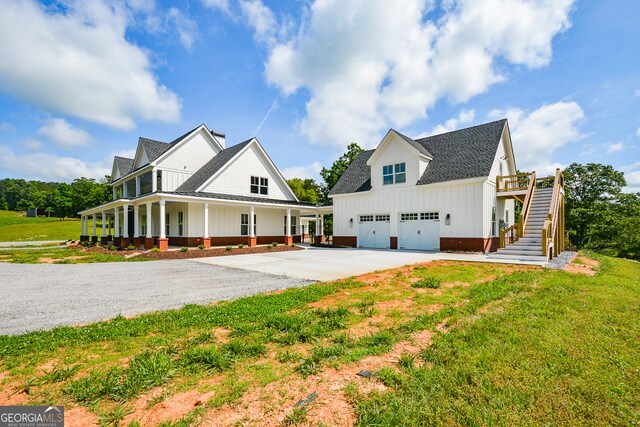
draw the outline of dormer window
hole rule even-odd
[[[399,163],[394,165],[389,165],[383,166],[383,185],[395,184],[406,182],[406,163]]]
[[[268,195],[268,178],[266,178],[251,176],[251,182],[250,189],[251,193],[255,194]]]

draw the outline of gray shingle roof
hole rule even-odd
[[[121,177],[126,175],[132,172],[134,163],[134,159],[121,157],[119,156],[115,156],[114,159],[118,168]],[[115,177],[112,177],[112,181],[115,180]]]
[[[422,147],[432,158],[423,174],[415,185],[422,185],[464,179],[488,176],[496,153],[501,136],[507,121],[504,119],[497,121],[429,137],[413,140],[400,134],[408,143],[414,142]],[[362,153],[356,158],[331,191],[329,195],[353,193],[371,190],[371,175],[370,168],[366,163],[375,150],[370,150]]]
[[[287,205],[293,205],[315,207],[316,205],[312,203],[292,200],[273,199],[257,197],[225,194],[218,193],[196,192],[174,191],[176,192],[162,192],[165,194],[175,194],[196,197],[211,198],[225,200],[244,201],[260,203],[271,203]]]
[[[413,147],[417,149],[420,153],[432,158],[433,156],[426,148],[426,147],[415,140],[412,139],[404,135],[399,132],[394,130],[394,131],[408,143]]]
[[[360,153],[353,161],[349,167],[342,176],[329,193],[329,195],[351,193],[371,190],[370,168],[367,164],[367,162],[375,150],[369,150]]]
[[[144,150],[147,155],[149,162],[153,162],[171,147],[171,144],[163,142],[142,137],[140,137],[139,142],[143,147]]]
[[[250,139],[221,151],[176,189],[177,192],[194,192],[219,170],[252,140]]]

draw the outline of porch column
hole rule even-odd
[[[122,184],[122,194],[124,198],[126,198],[128,197],[127,184],[128,183],[124,182]]]
[[[286,211],[287,215],[286,216],[286,231],[284,239],[284,244],[288,246],[289,246],[293,243],[293,239],[291,233],[291,210],[289,207]]]
[[[254,206],[250,206],[249,223],[249,233],[248,246],[252,247],[257,245],[257,239],[256,234],[254,230],[255,226],[254,215],[255,217],[255,210]]]
[[[83,214],[81,217],[81,236],[84,236],[85,234],[85,217]]]
[[[92,236],[97,236],[96,229],[97,225],[97,214],[95,213],[93,213],[93,225]]]
[[[204,235],[203,235],[205,239],[209,238],[209,229],[208,231],[209,225],[209,203],[204,203]]]
[[[168,239],[166,235],[166,215],[165,210],[166,200],[160,200],[159,203],[160,228],[158,243],[158,248],[162,251],[168,250]]]
[[[157,190],[157,171],[158,170],[154,169],[152,171],[152,192],[154,192],[154,194]]]
[[[117,190],[115,186],[113,188],[112,186],[113,200],[115,200],[117,199]]]
[[[322,231],[321,216],[317,211],[316,213],[316,224],[315,229],[316,227],[315,234],[314,243],[321,243],[323,239],[322,238]]]
[[[145,249],[151,249],[154,247],[153,232],[152,234],[153,229],[152,212],[152,203],[147,201],[146,206],[146,228],[145,245]]]
[[[114,235],[115,239],[120,237],[119,226],[120,222],[119,221],[119,216],[120,212],[119,207],[114,207]]]
[[[138,240],[139,236],[139,207],[138,205],[134,205],[134,233],[133,238]]]
[[[123,207],[123,237],[128,239],[132,236],[129,235],[128,218],[128,209],[129,205],[125,204]]]
[[[101,217],[102,225],[101,223],[102,229],[102,237],[106,237],[106,213],[107,212],[103,211],[101,213]]]
[[[136,197],[140,195],[140,177],[139,175],[135,177],[136,195]]]

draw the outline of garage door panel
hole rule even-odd
[[[390,223],[388,214],[376,215],[361,215],[359,218],[358,243],[358,247],[381,248],[388,248],[390,244]]]
[[[437,212],[429,212],[415,213],[409,213],[401,214],[398,230],[399,247],[405,249],[428,250],[435,250],[439,249],[440,230],[439,220],[439,216]]]

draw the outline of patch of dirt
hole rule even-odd
[[[397,309],[406,309],[415,303],[412,300],[407,298],[407,299],[398,300],[394,300],[376,301],[374,308],[381,311],[385,312],[390,311]]]
[[[91,412],[86,408],[81,406],[77,406],[70,409],[65,408],[65,427],[79,427],[98,426],[99,424],[98,420],[96,415]]]
[[[379,271],[362,275],[355,278],[359,281],[370,284],[378,284],[396,278],[401,278],[409,275],[413,272],[414,266],[407,265],[402,267]],[[421,266],[426,265],[424,264],[420,264]],[[425,263],[430,264],[432,263]]]
[[[565,266],[563,270],[570,273],[578,274],[582,274],[590,276],[594,276],[598,273],[595,269],[601,264],[597,261],[583,256],[578,256],[570,263]],[[576,264],[576,261],[581,262]]]
[[[27,403],[30,396],[21,391],[17,391],[24,385],[24,382],[14,382],[4,385],[0,391],[0,405],[5,406],[23,405]]]
[[[139,421],[143,425],[156,425],[166,421],[179,419],[186,415],[197,406],[205,405],[215,392],[202,393],[196,390],[191,390],[169,396],[149,409],[145,409],[150,401],[162,395],[163,389],[158,389],[151,393],[147,394],[136,402],[134,414],[125,418],[125,424],[135,420]]]
[[[216,338],[216,342],[225,343],[229,341],[229,335],[232,331],[233,330],[222,327],[218,327],[212,330],[212,332]]]
[[[224,248],[204,249],[205,250],[196,249],[192,249],[186,252],[176,251],[150,252],[145,252],[139,255],[142,258],[163,260],[170,259],[186,259],[219,256],[229,256],[273,252],[282,252],[289,251],[304,250],[304,248],[297,246],[286,246],[281,244],[270,249],[266,246],[244,247],[242,249],[235,247],[232,250],[228,251]]]
[[[467,282],[460,281],[457,281],[453,282],[445,282],[441,283],[441,287],[444,288],[451,288],[459,286],[462,287],[469,287],[471,284]]]
[[[46,373],[50,371],[56,366],[60,365],[60,361],[58,358],[54,358],[43,364],[37,368],[45,373]]]
[[[69,256],[67,257],[60,258],[54,259],[55,258],[42,257],[37,260],[41,263],[48,264],[52,264],[57,261],[68,260],[77,260],[81,259],[88,258],[88,256]]]

